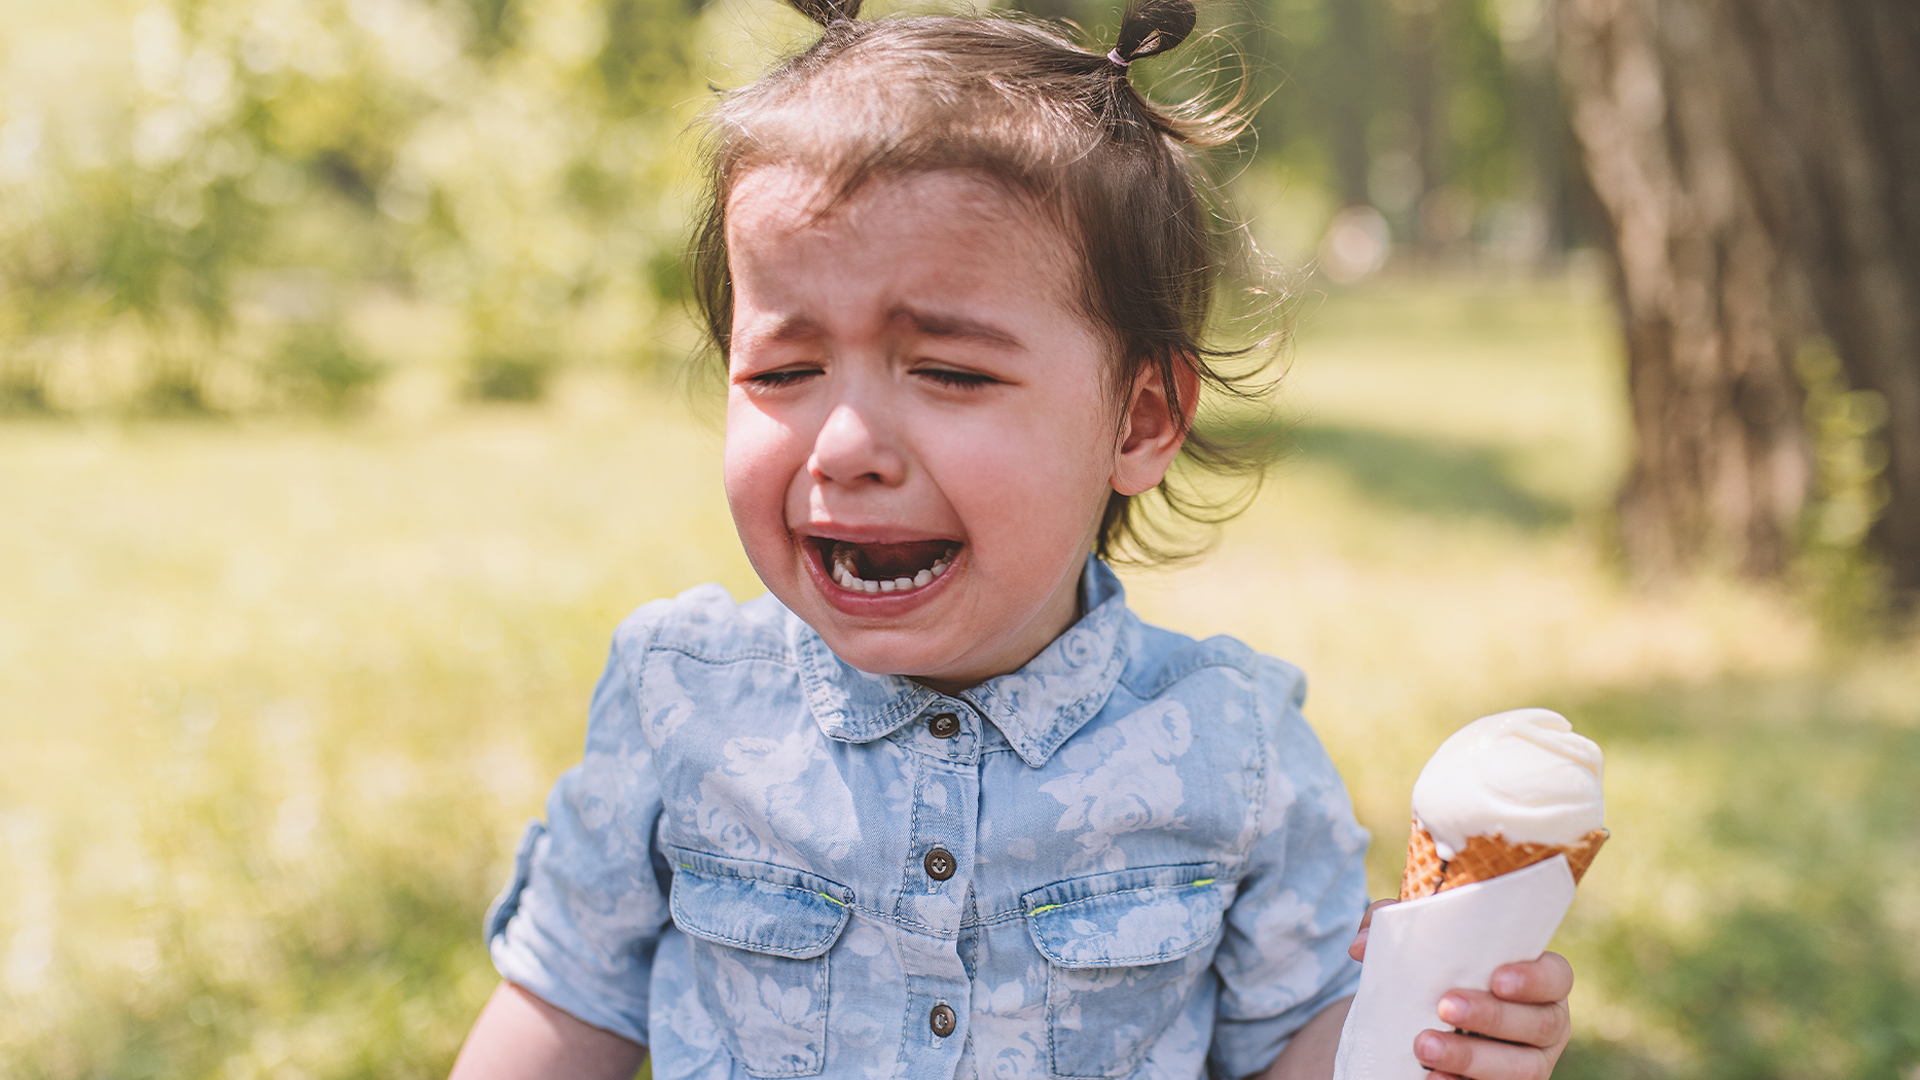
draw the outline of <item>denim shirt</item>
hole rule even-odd
[[[769,596],[738,606],[716,585],[643,607],[622,623],[592,703],[584,761],[562,776],[521,845],[512,881],[487,917],[490,951],[501,976],[579,1019],[650,1047],[657,1080],[757,1077],[1241,1077],[1265,1068],[1306,1020],[1355,988],[1359,968],[1345,952],[1367,902],[1362,861],[1367,842],[1339,777],[1299,711],[1304,686],[1299,671],[1224,637],[1200,642],[1140,623],[1109,568],[1091,558],[1082,586],[1086,616],[1020,670],[948,697],[901,677],[862,673],[838,659],[814,631]]]

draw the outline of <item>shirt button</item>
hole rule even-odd
[[[930,1028],[935,1035],[942,1038],[949,1036],[954,1032],[956,1025],[956,1016],[953,1010],[947,1005],[943,1003],[935,1006],[931,1011],[929,1017]]]
[[[941,713],[932,717],[929,722],[929,731],[934,737],[942,739],[949,739],[957,735],[960,729],[959,717],[952,713]]]
[[[945,848],[935,847],[926,852],[923,862],[925,872],[932,878],[939,881],[944,881],[952,877],[956,868],[956,863],[952,855]]]

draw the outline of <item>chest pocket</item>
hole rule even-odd
[[[701,1003],[720,1029],[728,1051],[752,1076],[774,1078],[812,1076],[823,1070],[828,1023],[829,951],[848,921],[853,891],[817,875],[769,864],[723,858],[676,848],[670,903],[673,922],[689,939]]]
[[[1178,1017],[1211,962],[1231,885],[1215,880],[1210,865],[1186,865],[1127,870],[1056,883],[1022,896],[1027,925],[1035,945],[1049,962],[1048,1013],[1053,1077],[1107,1080],[1135,1073],[1148,1050]]]

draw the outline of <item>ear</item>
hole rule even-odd
[[[1176,416],[1159,370],[1149,363],[1137,374],[1122,415],[1111,486],[1119,495],[1132,496],[1146,492],[1159,484],[1184,443],[1197,404],[1199,377],[1190,361],[1176,366],[1181,412]]]

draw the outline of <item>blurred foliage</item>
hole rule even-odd
[[[677,263],[686,194],[686,159],[675,140],[706,96],[694,62],[701,12],[687,5],[573,0],[289,0],[277,3],[187,0],[128,7],[102,1],[71,8],[36,5],[13,31],[0,75],[0,329],[9,409],[43,408],[63,394],[87,404],[133,399],[161,412],[250,407],[272,399],[273,378],[224,376],[208,369],[240,358],[306,374],[294,399],[332,410],[377,378],[378,367],[314,345],[347,340],[345,321],[370,291],[458,312],[468,356],[485,359],[533,339],[582,363],[651,364],[660,262]],[[523,365],[508,396],[537,396],[541,386]],[[88,79],[51,77],[60,63],[77,64]],[[101,357],[119,350],[132,373],[114,371]],[[500,385],[497,360],[475,382]]]
[[[344,338],[336,324],[324,323],[295,328],[269,363],[268,378],[289,401],[327,414],[338,415],[363,407],[369,394],[386,373],[384,365],[367,357],[358,347]]]
[[[481,401],[508,402],[532,402],[544,397],[557,360],[549,353],[538,351],[512,353],[490,348],[479,352],[473,359],[465,388],[468,396]]]
[[[0,47],[0,412],[130,410],[181,415],[296,407],[330,412],[377,397],[382,376],[430,362],[365,312],[395,303],[434,314],[453,328],[434,359],[449,390],[482,400],[538,399],[562,364],[645,370],[692,353],[695,339],[682,317],[681,248],[698,177],[687,127],[718,86],[737,85],[806,35],[795,15],[769,0],[21,0]],[[1550,262],[1570,237],[1557,114],[1545,68],[1545,0],[1264,0],[1208,9],[1235,61],[1220,56],[1220,79],[1248,76],[1260,123],[1236,182],[1262,240],[1288,263],[1312,262],[1331,213],[1344,203],[1377,202],[1413,261],[1531,267]],[[1034,10],[1081,18],[1093,40],[1111,31],[1118,5],[1043,0]],[[1171,91],[1195,78],[1153,69],[1138,76]]]
[[[1850,390],[1830,341],[1815,339],[1804,344],[1795,357],[1795,369],[1806,395],[1805,420],[1814,458],[1813,498],[1805,513],[1797,571],[1820,601],[1829,631],[1846,638],[1883,632],[1895,618],[1887,570],[1875,560],[1865,542],[1869,529],[1890,501],[1890,489],[1883,474],[1889,461],[1884,431],[1889,416],[1886,400],[1874,390]]]
[[[1258,116],[1260,139],[1293,179],[1327,190],[1342,204],[1372,203],[1385,213],[1397,239],[1428,259],[1486,254],[1526,262],[1583,237],[1552,65],[1552,27],[1548,5],[1530,0],[1273,0],[1270,6],[1249,6],[1269,94]]]

